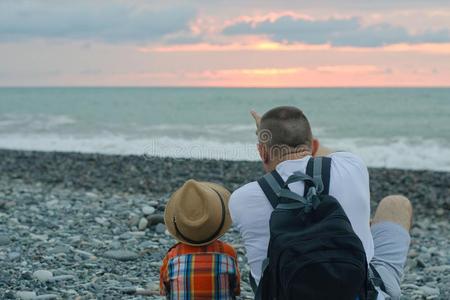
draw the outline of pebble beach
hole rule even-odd
[[[162,216],[167,199],[173,191],[189,178],[218,182],[232,190],[264,174],[259,162],[182,159],[92,154],[0,150],[0,299],[164,299],[158,296],[160,263],[168,248],[175,243],[166,230]],[[411,231],[412,240],[402,284],[403,299],[450,299],[450,248],[449,241],[450,223],[450,172],[416,171],[394,169],[370,168],[372,212],[381,198],[391,194],[404,194],[414,205],[414,224]],[[248,269],[245,258],[245,250],[236,230],[232,229],[222,238],[235,246],[238,252],[242,279],[240,299],[254,299],[248,283]]]

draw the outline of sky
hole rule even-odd
[[[220,0],[198,1],[104,0],[0,0],[0,86],[197,86],[246,87],[379,87],[450,86],[450,0],[379,0],[375,1],[325,0],[256,1]]]

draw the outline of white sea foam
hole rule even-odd
[[[5,132],[30,131],[44,131],[53,130],[56,128],[66,125],[72,125],[76,123],[75,119],[67,115],[55,115],[33,114],[14,114],[4,114],[0,115],[0,132]]]
[[[127,154],[143,155],[143,158],[156,156],[163,157],[213,159],[236,160],[259,160],[255,143],[238,143],[225,142],[203,138],[189,139],[182,139],[166,137],[161,137],[138,139],[122,135],[114,135],[110,134],[90,136],[77,136],[49,134],[34,134],[30,135],[18,134],[0,134],[0,148],[45,151],[71,151],[87,153],[97,153],[129,155]],[[364,138],[358,139],[347,138],[343,139],[323,139],[322,143],[337,150],[348,150],[361,156],[368,166],[407,169],[421,169],[450,171],[450,145],[444,141],[420,139],[412,139],[400,138],[387,140]]]
[[[450,143],[438,140],[415,138],[401,138],[379,139],[362,138],[356,139],[324,139],[323,143],[332,147],[337,150],[346,150],[357,154],[362,157],[368,166],[407,169],[422,169],[446,171],[450,171]]]

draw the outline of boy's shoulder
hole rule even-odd
[[[225,242],[223,242],[218,240],[215,242],[218,242],[222,244],[224,249],[224,251],[222,252],[226,253],[231,256],[236,257],[236,251],[232,245]]]
[[[207,245],[201,246],[193,246],[181,243],[177,243],[168,250],[167,255],[168,257],[172,257],[182,255],[200,253],[224,253],[234,257],[236,256],[236,252],[234,248],[230,244],[223,242],[219,240],[215,240],[215,241]]]

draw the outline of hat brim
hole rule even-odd
[[[191,243],[185,240],[177,234],[177,231],[173,222],[173,218],[176,208],[175,206],[176,204],[171,198],[166,205],[164,215],[164,219],[166,227],[170,234],[177,240],[182,243],[187,244],[193,246],[201,246],[209,244],[219,238],[227,232],[231,226],[232,222],[228,207],[230,195],[230,192],[221,185],[210,182],[199,182],[205,185],[219,193],[222,198],[224,202],[225,210],[225,216],[224,223],[221,230],[210,240],[206,242],[202,243]]]

